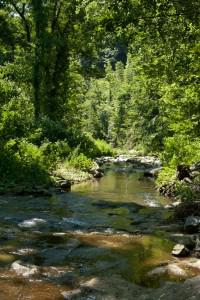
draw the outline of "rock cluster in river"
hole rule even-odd
[[[145,168],[159,168],[161,167],[161,163],[159,159],[155,157],[149,156],[137,156],[123,155],[119,155],[115,157],[101,157],[96,159],[96,161],[98,165],[102,165],[108,163],[120,164],[123,163],[131,163],[135,168],[139,167],[138,168],[144,167]]]
[[[200,217],[191,215],[187,217],[182,220],[182,229],[183,233],[181,234],[174,234],[170,237],[175,241],[179,243],[174,246],[174,247],[171,254],[177,257],[185,257],[187,256],[200,257]],[[182,203],[181,206],[183,205]]]

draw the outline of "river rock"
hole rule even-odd
[[[133,167],[140,168],[158,168],[161,166],[161,162],[156,157],[144,156],[137,156],[123,155],[119,155],[114,158],[112,157],[105,157],[97,158],[96,161],[98,165],[101,165],[105,163],[113,163],[117,164],[126,163],[130,163],[135,166]]]
[[[94,178],[98,179],[99,178],[103,177],[103,172],[100,170],[95,170],[92,174]]]
[[[61,182],[60,181],[60,186],[62,189],[69,190],[71,187],[71,182],[69,180],[65,180]]]
[[[184,245],[187,249],[192,250],[194,249],[197,244],[197,239],[195,235],[186,234],[180,233],[172,233],[170,236],[170,237],[175,243]]]
[[[158,267],[147,273],[147,275],[151,277],[158,276],[158,277],[161,276],[166,275],[178,277],[186,277],[187,275],[186,273],[181,267],[174,263],[175,264],[171,264],[164,266]]]
[[[18,276],[21,276],[26,278],[33,277],[31,276],[35,275],[39,273],[39,270],[37,266],[33,265],[23,265],[21,261],[16,261],[12,263],[11,268],[11,269],[15,271]]]
[[[188,218],[187,216],[184,226],[184,231],[188,233],[197,233],[199,230],[200,221],[200,217],[190,216]]]
[[[31,218],[33,219],[25,220],[17,225],[20,227],[25,228],[29,228],[44,224],[48,223],[46,221],[46,220],[38,218]]]
[[[11,251],[10,253],[15,255],[22,256],[30,256],[35,254],[39,252],[35,249],[29,248],[21,248],[23,249],[18,249],[14,251]]]
[[[154,269],[147,273],[147,275],[151,277],[154,276],[160,276],[166,274],[167,274],[167,267],[165,266],[160,266],[162,267],[158,267]]]
[[[184,246],[186,245],[180,244],[176,244],[173,249],[172,251],[172,255],[178,257],[185,257],[189,255],[189,250]]]
[[[60,247],[55,247],[53,248],[46,248],[44,251],[43,250],[41,255],[44,262],[43,265],[48,266],[60,266],[64,264],[66,260],[66,259],[71,251],[71,249],[65,248],[64,249]]]

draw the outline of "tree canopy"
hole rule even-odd
[[[53,1],[47,0],[0,0],[0,7],[0,103],[0,126],[1,160],[10,159],[13,164],[17,157],[21,164],[23,160],[24,142],[33,147],[41,147],[44,143],[66,142],[72,150],[78,146],[86,155],[95,156],[94,139],[101,139],[118,148],[143,148],[147,152],[160,153],[166,163],[190,162],[198,158],[200,124],[199,120],[200,106],[199,96],[200,12],[199,0],[133,0],[83,1],[57,0]]]

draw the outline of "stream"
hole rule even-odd
[[[173,230],[169,221],[172,211],[167,207],[171,200],[162,197],[157,193],[153,180],[144,178],[142,170],[131,170],[126,166],[107,169],[104,177],[100,179],[75,185],[70,192],[42,198],[30,196],[22,197],[14,197],[0,196],[0,300],[7,300],[37,300],[83,299],[87,300],[104,299],[108,300],[117,299],[162,299],[155,295],[171,283],[173,287],[179,287],[185,276],[174,276],[170,273],[162,273],[157,276],[150,276],[151,269],[178,261],[170,254],[175,244],[169,236]],[[191,272],[190,277],[198,274]]]

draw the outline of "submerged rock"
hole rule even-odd
[[[157,167],[159,168],[156,168],[144,171],[144,177],[151,178],[156,178],[161,170],[162,170],[162,167]]]
[[[43,260],[43,265],[48,266],[60,266],[64,264],[65,264],[66,258],[67,258],[69,254],[71,249],[65,248],[67,249],[58,248],[54,247],[56,248],[46,248],[41,254],[41,256]]]
[[[74,289],[76,290],[69,291],[65,291],[61,293],[64,298],[64,299],[69,300],[70,300],[81,295],[81,291],[82,293],[81,289]],[[77,297],[76,299],[78,299]]]
[[[64,222],[79,226],[86,226],[88,225],[84,222],[78,220],[74,218],[63,218],[63,220]]]
[[[178,245],[175,245],[172,251],[172,255],[178,257],[184,257],[188,256],[190,252],[189,251],[185,246],[186,245],[180,244],[176,244]]]

